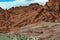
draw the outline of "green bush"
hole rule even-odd
[[[27,36],[19,34],[0,34],[0,40],[33,40],[33,39]]]

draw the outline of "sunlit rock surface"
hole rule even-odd
[[[59,22],[60,23],[60,7],[59,6],[60,5],[59,3],[60,3],[60,1],[55,0],[56,1],[54,5],[53,1],[50,1],[46,3],[46,5],[44,6],[38,4],[38,3],[33,3],[28,6],[19,6],[19,7],[12,7],[12,8],[10,8],[9,10],[3,10],[2,8],[0,8],[0,33],[8,33],[8,32],[14,32],[17,28],[20,28],[27,25],[33,24],[38,22],[44,21],[44,22]],[[51,2],[52,2],[52,3]],[[49,5],[50,4],[50,5]],[[58,4],[59,4],[59,5]],[[55,6],[56,5],[56,6]],[[51,6],[51,7],[50,7]],[[56,9],[55,9],[56,8]]]
[[[15,33],[19,32],[18,33],[26,35],[33,38],[35,40],[60,40],[60,23],[47,22],[38,22],[40,23],[33,24],[20,28],[19,31],[18,31]]]
[[[0,33],[9,34],[13,34],[13,33],[17,34],[17,33],[26,35],[27,36],[34,38],[32,39],[39,40],[60,40],[60,0],[48,0],[50,1],[46,3],[45,6],[40,5],[37,3],[33,3],[28,6],[23,6],[13,7],[8,10],[2,10],[4,9],[0,8]],[[38,37],[39,38],[37,38],[37,37]],[[17,40],[17,39],[16,38],[16,40]],[[36,38],[36,39],[35,39],[35,38]]]
[[[27,39],[32,40],[60,40],[60,23],[48,22],[40,22],[33,24],[29,25],[19,28],[14,32],[11,32],[7,34],[0,34],[0,40],[29,40]]]

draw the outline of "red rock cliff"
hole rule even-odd
[[[15,7],[8,9],[10,10],[6,10],[2,11],[3,9],[0,8],[0,16],[1,14],[0,19],[0,33],[5,33],[16,30],[16,28],[20,28],[20,27],[28,25],[39,22],[43,21],[48,22],[60,22],[60,0],[49,0],[49,2],[47,2],[45,6],[40,5],[36,3],[32,4],[28,6],[23,6],[17,7],[13,8]]]

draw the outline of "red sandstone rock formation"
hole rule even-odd
[[[45,6],[40,5],[36,3],[34,4],[32,4],[28,6],[23,6],[17,7],[13,8],[15,7],[8,9],[10,10],[4,10],[0,8],[0,33],[3,33],[13,31],[17,29],[15,28],[19,28],[23,26],[28,25],[42,21],[49,22],[60,22],[60,0],[49,0],[49,2],[47,2]]]

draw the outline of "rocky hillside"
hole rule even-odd
[[[15,32],[17,33],[18,31],[18,33],[23,34],[27,36],[31,37],[35,40],[60,40],[60,23],[48,22],[39,22],[35,24],[28,25],[19,29],[20,30]]]
[[[24,26],[32,24],[43,21],[48,22],[60,22],[60,0],[49,0],[45,5],[45,6],[40,5],[37,3],[31,4],[28,6],[24,6],[14,7],[7,10],[2,10],[4,9],[0,8],[0,33],[5,33],[9,32],[14,31],[18,28],[20,28]]]

